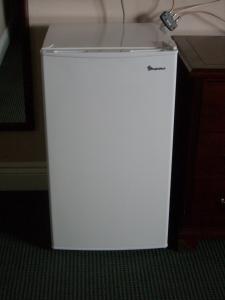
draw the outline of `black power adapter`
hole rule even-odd
[[[173,31],[177,26],[178,19],[180,18],[180,17],[176,15],[176,14],[171,11],[167,11],[163,12],[160,16],[160,18],[164,25],[171,31]]]

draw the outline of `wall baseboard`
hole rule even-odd
[[[6,28],[3,32],[1,36],[0,37],[0,66],[4,58],[6,52],[8,48],[10,40],[9,33],[8,29]]]
[[[48,180],[47,167],[46,162],[9,162],[7,163],[0,163],[0,191],[29,191],[48,190]]]

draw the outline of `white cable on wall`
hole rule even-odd
[[[175,7],[175,0],[172,0],[172,5],[170,11],[173,11]]]
[[[195,13],[200,14],[198,13],[210,15],[218,19],[223,22],[225,22],[225,19],[213,13],[206,11],[195,11],[191,12],[184,12],[179,16],[183,17],[184,15],[193,14],[197,14]]]
[[[173,9],[174,12],[178,12],[188,9],[190,9],[198,7],[209,4],[217,2],[219,2],[222,0],[214,0],[212,1],[211,1],[204,3],[189,5],[176,8]]]

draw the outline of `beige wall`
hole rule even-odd
[[[104,20],[104,17],[109,22],[114,22],[121,21],[121,9],[120,0],[48,0],[28,0],[30,20],[31,24],[46,24],[58,22],[100,22]],[[217,19],[210,15],[204,13],[198,14],[197,13],[190,15],[185,15],[181,20],[177,30],[173,33],[178,34],[225,34],[225,23]],[[170,8],[172,0],[124,0],[126,15],[126,20],[130,22],[134,21],[138,15],[148,12],[150,12],[149,17],[151,18],[155,16],[154,21],[157,22],[159,13]],[[213,13],[225,19],[225,0],[220,0],[220,1],[194,9],[193,11],[201,11]],[[206,3],[210,0],[175,0],[176,7],[181,6],[199,3]]]
[[[5,28],[4,12],[3,10],[3,0],[0,0],[0,37],[3,32]]]

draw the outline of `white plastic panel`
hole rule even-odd
[[[49,162],[53,247],[59,249],[137,249],[167,247],[172,145],[174,110],[176,63],[176,51],[169,54],[135,57],[100,57],[102,58],[47,56],[43,57],[48,150]],[[163,68],[149,71],[148,66]]]

